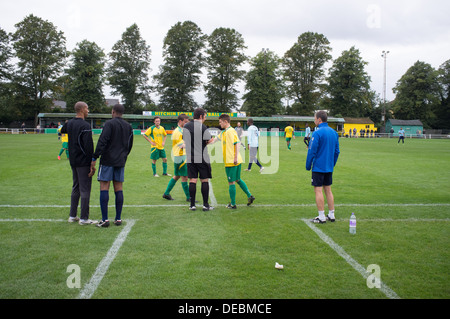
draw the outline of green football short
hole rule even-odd
[[[185,155],[183,156],[178,156],[174,157],[174,176],[187,176],[188,174],[186,161],[186,157]]]
[[[225,167],[227,178],[229,183],[232,182],[240,181],[241,169],[241,164],[237,165],[238,166]]]
[[[166,153],[164,149],[158,149],[155,147],[156,148],[151,148],[151,150],[150,159],[154,160],[158,160],[160,158],[167,158]]]
[[[286,141],[289,142],[291,141],[291,138],[286,138]]]
[[[68,146],[68,142],[63,142],[62,144],[62,148],[67,149],[68,149],[69,145]]]

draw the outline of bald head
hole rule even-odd
[[[76,114],[77,112],[77,117],[80,117],[87,118],[88,112],[88,105],[84,102],[80,102],[82,101],[78,102],[77,102],[74,107]]]

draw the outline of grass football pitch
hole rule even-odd
[[[179,181],[172,191],[173,201],[163,200],[162,195],[171,177],[153,177],[149,158],[150,144],[138,135],[125,169],[123,225],[104,228],[67,223],[72,179],[69,163],[64,154],[57,160],[61,144],[56,135],[0,135],[0,299],[70,299],[81,298],[104,299],[116,298],[147,299],[336,299],[450,299],[450,140],[429,140],[407,139],[404,145],[398,144],[396,139],[340,139],[341,154],[334,174],[333,189],[336,206],[336,222],[314,226],[309,220],[317,216],[310,173],[305,170],[306,148],[301,138],[294,139],[292,150],[288,150],[283,138],[262,142],[260,158],[267,174],[260,174],[255,163],[251,172],[244,172],[244,163],[241,176],[257,200],[248,208],[246,196],[237,186],[237,211],[224,208],[229,201],[228,185],[223,164],[214,162],[210,199],[217,208],[211,212],[190,211]],[[99,186],[94,177],[91,198],[91,219],[100,219]],[[357,217],[357,235],[349,234],[348,221],[352,211]],[[109,215],[114,220],[114,193],[111,189]],[[157,163],[158,174],[163,175],[160,159]],[[172,160],[169,155],[169,173],[173,174]],[[283,270],[275,269],[275,263],[283,264]],[[170,138],[165,151],[170,154]],[[196,197],[201,201],[200,188]]]

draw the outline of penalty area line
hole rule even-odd
[[[77,299],[90,299],[97,289],[101,282],[109,267],[117,255],[118,252],[122,245],[125,241],[128,235],[135,223],[135,220],[127,220],[127,221],[122,231],[121,231],[105,256],[97,267],[89,282],[84,286],[79,295]]]
[[[367,272],[365,268],[361,265],[354,259],[340,246],[324,233],[314,225],[313,225],[311,221],[307,219],[301,219],[305,224],[318,235],[320,239],[321,239],[350,265],[354,269],[366,280],[372,273]],[[389,299],[400,299],[400,297],[389,287],[384,283],[380,279],[381,288],[380,286],[380,291],[384,293]]]

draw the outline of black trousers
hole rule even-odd
[[[78,204],[81,197],[81,210],[80,219],[89,219],[89,206],[91,189],[92,181],[92,177],[88,177],[90,170],[89,166],[84,167],[72,167],[73,179],[73,185],[72,189],[71,198],[70,217],[76,217],[77,215]]]

